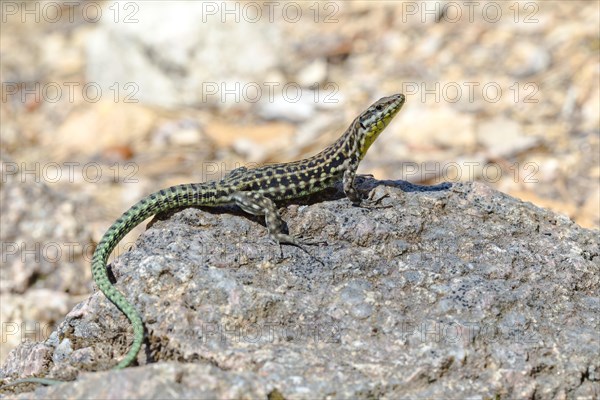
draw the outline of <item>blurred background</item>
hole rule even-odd
[[[352,120],[379,97],[403,91],[408,98],[403,110],[373,146],[358,171],[383,179],[401,179],[422,184],[478,180],[510,195],[566,215],[585,228],[598,228],[600,211],[599,110],[599,3],[587,1],[417,2],[413,1],[233,2],[123,1],[1,2],[0,68],[2,87],[0,138],[2,273],[0,287],[2,334],[0,361],[23,339],[43,340],[74,305],[88,297],[93,288],[89,264],[94,247],[110,224],[141,197],[169,185],[218,179],[236,167],[295,160],[315,153],[339,137]],[[123,241],[115,254],[126,250],[144,228],[144,223]]]

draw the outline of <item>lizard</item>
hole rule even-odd
[[[264,216],[268,234],[276,243],[296,246],[308,253],[303,246],[307,244],[290,235],[283,232],[283,221],[274,202],[304,197],[334,186],[341,180],[345,196],[356,206],[368,207],[369,201],[363,199],[354,185],[356,170],[372,144],[404,105],[405,97],[402,93],[390,96],[381,98],[356,117],[338,140],[314,156],[294,162],[274,164],[250,169],[240,167],[225,175],[222,180],[178,185],[157,191],[143,198],[122,214],[109,228],[99,242],[92,257],[92,276],[98,288],[129,320],[133,328],[133,342],[127,354],[113,369],[117,370],[125,368],[133,362],[142,346],[144,335],[144,325],[139,312],[110,281],[107,268],[108,257],[123,237],[144,220],[156,214],[181,207],[236,205],[249,214]],[[33,377],[18,380],[4,387],[23,383],[39,383],[49,385],[64,382],[57,380]]]

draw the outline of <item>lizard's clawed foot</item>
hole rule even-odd
[[[380,202],[385,198],[389,197],[389,194],[385,194],[376,199],[367,198],[357,203],[353,203],[354,206],[362,208],[375,209],[379,209],[390,208],[393,206],[391,205],[381,205]]]
[[[306,246],[317,245],[320,243],[300,243],[296,241],[297,242],[290,243],[292,242],[280,243],[280,255],[283,260],[284,258],[283,253],[283,249],[282,244],[286,244],[298,248],[308,255],[310,258],[319,263],[323,266],[325,266],[324,262],[312,254],[306,249],[302,246]]]
[[[323,240],[324,241],[304,241],[302,237],[299,237],[300,242],[302,245],[311,246],[327,246],[328,244],[328,242]]]

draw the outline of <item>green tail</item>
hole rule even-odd
[[[167,210],[184,206],[203,205],[210,203],[215,196],[210,184],[187,184],[176,186],[161,190],[150,195],[141,200],[124,213],[120,218],[116,220],[103,236],[93,255],[92,262],[92,276],[98,287],[110,301],[114,303],[126,316],[133,326],[134,336],[133,344],[124,358],[114,369],[121,369],[127,367],[136,357],[142,345],[144,334],[144,326],[140,315],[129,301],[111,284],[107,272],[106,263],[110,254],[123,237],[148,217]]]
[[[158,191],[144,198],[134,205],[115,221],[103,236],[93,255],[92,262],[92,272],[93,278],[99,288],[109,300],[113,302],[126,316],[133,326],[134,336],[133,344],[123,360],[113,368],[117,370],[125,368],[135,359],[142,345],[144,334],[143,322],[140,315],[129,301],[111,283],[108,276],[106,265],[107,259],[121,239],[136,226],[150,216],[170,209],[187,206],[214,205],[217,192],[215,182],[209,182],[201,184],[183,184]],[[7,387],[25,383],[34,383],[46,385],[57,385],[65,381],[43,378],[31,377],[17,380],[0,388],[3,389]]]
[[[26,378],[17,380],[8,384],[1,386],[0,389],[4,389],[9,387],[18,385],[26,383],[33,383],[47,385],[47,386],[61,384],[67,382],[58,380],[42,378],[30,377],[31,378]]]

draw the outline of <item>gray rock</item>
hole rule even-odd
[[[309,252],[324,262],[323,266],[297,248],[284,246],[281,259],[278,246],[270,241],[261,220],[232,209],[187,209],[157,217],[132,250],[119,257],[110,267],[119,288],[141,313],[147,330],[146,346],[136,360],[142,366],[125,370],[80,374],[78,381],[29,392],[26,398],[202,398],[278,398],[448,398],[597,397],[600,393],[600,363],[598,355],[600,250],[598,232],[581,228],[567,218],[475,183],[422,187],[399,181],[362,180],[360,186],[387,208],[366,209],[354,207],[334,191],[281,208],[292,234],[314,242],[327,241],[327,245],[309,246]],[[67,343],[53,362],[34,370],[40,375],[56,376],[74,369],[97,372],[109,369],[128,350],[132,330],[124,316],[99,292],[72,310],[58,329],[58,337]],[[55,343],[24,344],[13,352],[1,370],[2,379],[24,376],[27,356],[40,353],[48,360]]]
[[[2,177],[2,183],[0,193],[0,241],[2,245],[2,281],[0,281],[0,293],[22,293],[29,287],[81,294],[89,290],[88,283],[77,267],[82,264],[85,257],[85,246],[92,243],[90,228],[81,223],[83,219],[81,209],[89,206],[89,199],[82,194],[70,199],[52,185],[58,180],[50,180],[49,176],[54,177],[53,172],[44,173],[49,166],[56,165],[59,171],[56,176],[69,176],[68,168],[56,163],[28,162],[19,162],[3,156],[0,160]]]
[[[313,85],[321,83],[325,81],[327,74],[327,61],[323,58],[319,58],[314,60],[309,64],[299,71],[297,76],[297,80],[300,85],[304,87],[309,87]]]
[[[165,107],[205,104],[222,107],[227,103],[247,103],[245,96],[253,98],[258,95],[252,90],[257,86],[269,93],[263,78],[268,72],[275,69],[285,58],[285,46],[278,24],[269,23],[265,15],[255,21],[244,16],[249,7],[245,4],[236,4],[196,2],[170,3],[155,2],[129,8],[113,0],[105,5],[104,12],[109,14],[121,11],[115,18],[102,18],[97,29],[91,37],[87,49],[87,80],[99,86],[103,93],[113,93],[117,86],[121,95],[129,99],[119,101],[138,101]],[[164,24],[169,20],[178,22],[173,24]]]
[[[70,198],[56,188],[60,186],[53,177],[70,175],[70,179],[75,175],[61,164],[53,163],[15,161],[3,154],[0,158],[0,172],[2,179],[0,186],[0,278],[0,306],[2,341],[0,348],[0,359],[5,360],[9,351],[25,339],[43,340],[53,330],[55,322],[64,318],[64,314],[86,295],[91,290],[89,269],[86,250],[93,249],[91,228],[84,223],[83,210],[89,208],[90,200],[85,194],[79,193]],[[50,165],[56,165],[60,172],[57,176],[43,171]]]
[[[277,95],[271,101],[265,98],[259,103],[258,112],[261,117],[268,120],[286,120],[292,122],[300,122],[307,121],[313,118],[316,111],[316,104],[314,100],[314,96],[310,90],[304,90],[298,86],[298,90],[300,94],[299,98],[290,98],[283,95]]]

